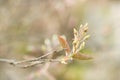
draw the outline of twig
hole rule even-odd
[[[17,67],[24,68],[32,67],[39,64],[43,64],[49,62],[61,62],[61,59],[41,59],[40,61],[36,61],[30,64],[24,65],[19,65],[21,66],[17,65],[19,66]]]
[[[41,59],[37,61],[34,61],[29,64],[23,65],[19,65],[17,64],[21,64],[25,62],[26,61],[22,62],[24,61],[18,61],[6,59],[0,59],[0,62],[5,62],[18,67],[24,68],[31,67],[36,65],[45,63],[50,62],[61,62],[61,59]]]
[[[0,58],[0,62],[5,62],[11,64],[16,64],[16,61],[14,60],[6,59]]]
[[[17,64],[19,64],[29,62],[37,61],[51,54],[57,53],[65,49],[61,49],[59,50],[55,50],[44,55],[37,58],[32,59],[28,60],[25,60],[17,62]]]
[[[38,64],[42,64],[48,62],[60,62],[61,59],[44,59],[45,57],[51,54],[56,53],[57,53],[63,50],[62,48],[62,50],[58,50],[58,51],[55,50],[44,55],[37,58],[32,59],[28,60],[16,61],[17,60],[6,59],[0,58],[0,62],[3,62],[8,63],[15,66],[23,68],[31,67]],[[25,63],[26,63],[26,65],[21,65]]]

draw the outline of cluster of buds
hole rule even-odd
[[[74,28],[73,30],[74,34],[74,37],[72,45],[73,46],[71,50],[67,41],[64,37],[60,36],[58,36],[59,41],[61,45],[63,48],[64,49],[65,49],[66,56],[63,58],[61,62],[64,63],[68,63],[66,62],[74,59],[85,60],[92,59],[92,57],[86,54],[84,54],[80,52],[85,46],[85,40],[89,38],[90,36],[91,35],[87,35],[88,28],[86,23],[85,25],[80,25],[79,30],[78,28],[78,32],[77,29]]]

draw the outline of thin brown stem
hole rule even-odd
[[[42,64],[48,62],[62,62],[60,60],[62,59],[52,59],[44,58],[47,56],[51,54],[57,53],[63,50],[62,48],[62,50],[58,50],[58,51],[55,50],[44,55],[37,58],[26,60],[19,61],[8,59],[6,59],[0,58],[0,62],[8,63],[15,66],[23,68],[31,67],[38,64]],[[26,63],[26,65],[22,65],[25,64]]]

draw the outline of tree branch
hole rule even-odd
[[[62,48],[62,50],[58,50],[58,51],[55,50],[44,55],[37,58],[26,60],[19,61],[8,59],[6,59],[0,58],[0,62],[3,62],[8,63],[14,66],[21,67],[19,68],[24,68],[31,67],[36,65],[41,64],[48,62],[61,62],[61,59],[46,59],[44,58],[51,54],[57,53],[63,50]],[[23,63],[24,65],[22,65]],[[26,63],[27,64],[25,64],[25,63]]]

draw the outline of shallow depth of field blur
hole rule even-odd
[[[70,45],[72,41],[73,37],[73,29],[74,27],[78,28],[80,24],[83,24],[88,23],[89,30],[88,33],[92,36],[86,41],[86,45],[83,51],[83,52],[88,54],[94,56],[94,60],[75,60],[67,65],[59,63],[50,63],[42,64],[32,67],[26,69],[22,69],[17,67],[12,66],[6,63],[1,63],[0,61],[0,80],[120,80],[120,44],[120,0],[0,0],[0,58],[14,59],[18,60],[29,59],[43,55],[46,52],[48,52],[57,48],[56,45],[58,45],[57,38],[56,40],[55,35],[65,35]]]

